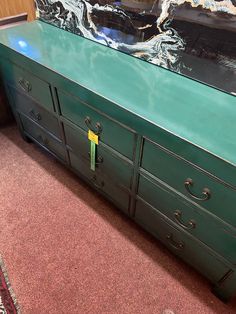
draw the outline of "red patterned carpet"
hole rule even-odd
[[[11,288],[6,269],[0,255],[0,314],[19,314],[20,310],[16,301],[12,288]]]
[[[157,241],[128,219],[59,163],[40,150],[36,145],[23,142],[14,125],[0,130],[0,252],[4,259],[8,272],[9,278],[23,313],[28,314],[70,314],[97,313],[187,314],[236,313],[236,297],[227,306],[210,293],[210,284],[201,276],[170,253]]]

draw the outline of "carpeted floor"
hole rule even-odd
[[[20,137],[14,125],[0,129],[0,252],[5,262],[10,280],[23,313],[34,314],[64,313],[68,314],[99,313],[126,313],[185,314],[236,313],[236,298],[227,306],[211,294],[209,283],[193,270],[171,254],[161,244],[124,216],[115,208],[82,182],[57,161],[39,149],[36,145],[25,143]]]

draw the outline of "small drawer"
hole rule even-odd
[[[236,195],[236,190],[215,179],[203,171],[194,167],[194,166],[157,145],[145,139],[144,143],[141,167],[172,187],[187,197],[192,201],[205,208],[214,214],[235,227],[236,227],[236,217],[235,213]]]
[[[16,66],[16,65],[5,60],[2,64],[3,79],[11,85],[33,98],[43,106],[49,110],[54,111],[54,107],[49,84],[23,69],[23,68]]]
[[[56,137],[61,138],[59,125],[58,120],[57,118],[52,115],[52,114],[41,107],[32,99],[21,93],[17,90],[14,88],[9,88],[13,102],[14,109],[26,115],[32,120],[38,124],[45,128],[51,133],[55,135]]]
[[[70,160],[72,168],[73,168],[85,178],[90,182],[90,184],[103,193],[108,196],[108,198],[112,200],[116,205],[126,213],[128,213],[129,205],[129,201],[130,197],[128,192],[118,187],[112,180],[90,170],[86,163],[85,164],[83,158],[80,158],[71,152],[69,154],[70,156]]]
[[[97,147],[97,154],[96,161],[97,159],[96,168],[96,173],[100,173],[104,174],[117,182],[117,184],[130,188],[133,172],[133,167],[131,162],[125,158],[120,155],[119,156],[108,148],[105,148],[101,142]],[[67,144],[73,151],[75,155],[83,157],[86,164],[86,167],[90,168],[90,141],[88,140],[87,133],[77,128],[74,128],[64,124],[65,135]]]
[[[61,159],[64,160],[66,159],[66,152],[64,148],[61,143],[46,132],[41,129],[38,125],[31,121],[29,119],[22,115],[20,115],[20,117],[24,131],[47,149],[56,155]]]
[[[223,263],[217,255],[216,255],[203,244],[187,234],[181,231],[179,231],[177,226],[164,218],[153,208],[140,200],[138,200],[136,206],[135,220],[158,239],[164,243],[172,252],[187,262],[214,283],[216,283],[231,269]]]
[[[76,124],[84,130],[87,131],[90,129],[99,135],[99,139],[106,144],[116,150],[120,153],[132,160],[133,160],[134,156],[135,142],[135,134],[125,126],[121,125],[105,116],[92,109],[88,106],[84,104],[77,98],[65,94],[58,89],[58,94],[60,105],[62,115],[69,120]]]
[[[159,184],[152,182],[154,181],[141,175],[139,181],[138,195],[143,199],[181,227],[183,229],[199,239],[207,245],[233,263],[236,264],[236,230],[224,224],[216,218],[205,211],[184,200],[184,199],[179,196],[175,195],[165,187]]]

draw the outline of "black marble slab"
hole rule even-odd
[[[92,0],[88,1],[82,0],[36,0],[39,16],[41,20],[66,30],[142,59],[217,88],[236,96],[236,0],[128,0]]]

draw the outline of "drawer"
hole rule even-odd
[[[39,127],[38,125],[31,121],[29,119],[22,115],[20,115],[20,117],[23,127],[24,131],[47,149],[59,157],[60,159],[65,160],[66,158],[66,152],[62,144],[61,143]]]
[[[141,167],[169,185],[184,195],[194,202],[205,208],[214,214],[235,227],[236,227],[236,190],[220,182],[201,170],[194,167],[194,166],[157,145],[145,140],[144,143]]]
[[[214,283],[216,283],[230,270],[228,266],[223,263],[217,255],[216,255],[203,244],[187,234],[179,230],[177,226],[164,218],[154,209],[140,200],[138,200],[136,206],[136,211],[135,218],[136,222],[143,226],[147,231],[151,233],[162,242],[174,253],[196,269]]]
[[[121,125],[105,116],[92,109],[88,106],[84,104],[77,98],[65,94],[58,89],[58,94],[60,105],[62,115],[69,120],[80,126],[83,130],[87,131],[90,129],[99,134],[99,139],[106,144],[116,150],[120,153],[132,160],[133,160],[134,156],[135,144],[135,134],[125,126]]]
[[[46,82],[42,80],[20,67],[5,60],[2,63],[2,67],[3,77],[6,82],[28,95],[32,97],[43,106],[49,110],[54,111],[54,107],[52,98],[51,94],[50,85]]]
[[[13,101],[14,109],[26,115],[31,119],[35,121],[38,124],[45,128],[51,133],[55,135],[56,137],[61,138],[59,125],[58,120],[58,119],[49,112],[44,109],[37,104],[33,99],[28,97],[24,94],[21,93],[14,88],[9,88],[11,95],[11,97]]]
[[[129,205],[129,201],[130,197],[128,192],[123,189],[119,188],[116,184],[115,186],[114,179],[113,181],[106,177],[99,174],[95,173],[89,169],[83,159],[78,157],[71,152],[69,153],[70,157],[70,160],[72,168],[73,168],[85,178],[89,181],[92,186],[93,186],[101,192],[108,196],[108,198],[112,200],[116,205],[126,213],[128,213]]]
[[[175,195],[162,185],[154,183],[151,179],[146,178],[141,175],[139,181],[138,195],[166,216],[177,224],[183,229],[199,239],[234,264],[236,264],[236,230],[224,224],[213,216],[181,198],[180,196]]]
[[[97,147],[97,154],[96,173],[103,174],[115,181],[119,184],[129,188],[131,187],[131,183],[133,172],[133,168],[132,163],[122,156],[115,153],[101,143]],[[64,125],[65,134],[66,140],[67,145],[72,149],[75,155],[83,157],[87,168],[91,167],[90,166],[90,141],[88,140],[87,133],[79,129]]]

